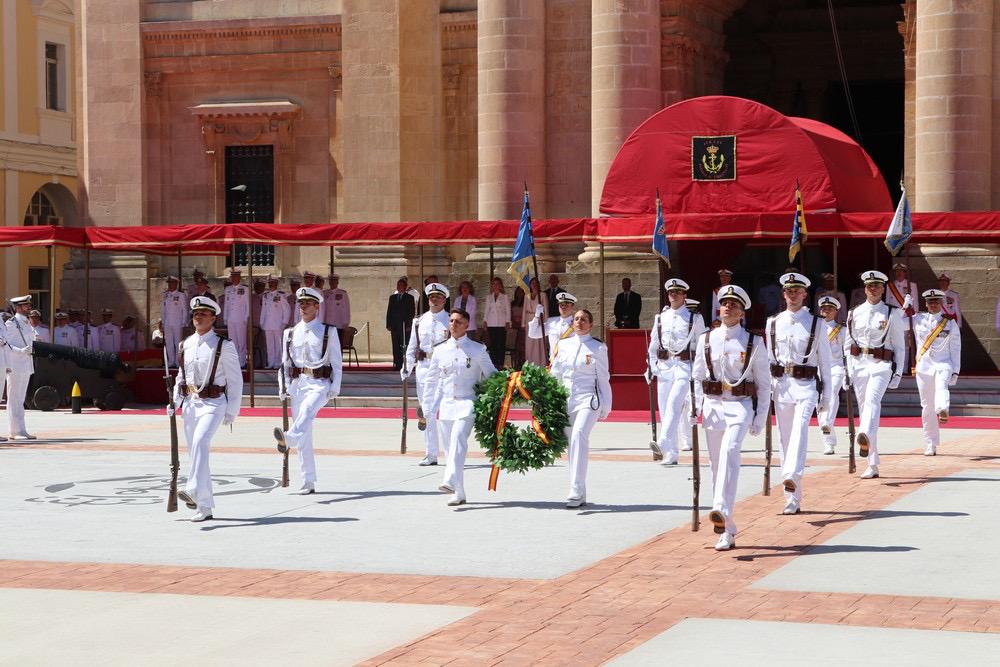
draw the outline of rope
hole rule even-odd
[[[831,26],[832,34],[837,57],[838,65],[849,113],[858,143],[863,147],[864,144],[854,105],[853,98],[849,84],[837,27],[833,6],[833,0],[827,0],[827,3]]]

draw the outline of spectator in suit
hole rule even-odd
[[[622,292],[617,295],[614,307],[615,327],[621,329],[638,329],[642,305],[640,295],[631,290],[631,280],[625,277],[622,281]]]
[[[386,314],[386,329],[390,332],[392,344],[393,368],[398,371],[402,368],[404,353],[408,341],[410,328],[416,313],[416,303],[409,291],[408,281],[404,278],[400,278],[397,282],[395,291],[389,296]]]
[[[549,287],[545,291],[548,302],[548,311],[547,316],[552,317],[561,317],[559,313],[558,302],[556,298],[557,294],[566,292],[566,290],[559,286],[559,277],[552,273],[549,278]]]
[[[461,281],[459,288],[459,293],[454,306],[465,311],[469,316],[469,325],[467,329],[467,333],[471,340],[476,338],[477,326],[477,301],[475,296],[473,284],[469,281]]]

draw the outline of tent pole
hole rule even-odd
[[[494,250],[494,246],[491,244],[489,247],[489,280],[491,281],[494,275],[495,267]]]
[[[50,338],[54,339],[55,317],[54,317],[56,306],[55,279],[55,259],[56,247],[54,244],[48,247],[49,283],[49,291],[50,295],[49,300],[49,312],[48,316],[49,324]]]
[[[248,278],[250,285],[250,315],[247,326],[248,328],[247,368],[249,369],[250,391],[250,407],[255,408],[255,380],[254,357],[254,325],[255,319],[254,310],[255,296],[253,276],[253,269],[252,254],[248,245],[247,254]]]
[[[84,325],[84,334],[83,347],[87,349],[90,333],[90,320],[89,316],[90,304],[90,249],[85,249],[85,301],[84,316],[85,320]]]
[[[839,280],[839,237],[834,237],[833,242],[833,270],[835,289],[838,284]],[[848,304],[842,304],[842,307],[846,307]]]
[[[600,308],[600,315],[602,338],[606,340],[605,301],[605,245],[602,241],[599,245],[600,255],[600,294],[599,298]]]
[[[424,246],[420,244],[420,288],[421,296],[419,300],[417,311],[419,316],[423,311],[423,291],[425,284],[425,276],[424,253]]]
[[[151,281],[149,273],[148,260],[148,256],[146,256],[147,264],[145,271],[146,276],[145,283],[145,331],[144,335],[145,339],[144,349],[151,344],[151,327],[150,323],[151,313]],[[136,333],[136,341],[138,334],[138,330]]]
[[[334,246],[331,245],[329,248],[329,269],[330,275],[334,275],[335,271],[335,251]]]

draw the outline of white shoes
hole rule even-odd
[[[681,451],[692,451],[692,446],[686,443],[681,446]]]
[[[310,495],[315,493],[315,487],[314,483],[304,483],[300,489],[298,490],[297,495]]]
[[[936,446],[932,444],[928,444],[923,456],[936,456]]]
[[[874,465],[870,465],[860,476],[861,479],[869,479],[878,478],[879,474],[878,467]]]
[[[418,464],[418,465],[422,467],[427,466],[434,466],[438,465],[438,461],[437,461],[436,457],[432,457],[428,455],[423,458]]]
[[[858,453],[861,458],[866,458],[869,454],[870,441],[868,435],[862,432],[859,432],[856,437],[856,441],[858,446]]]
[[[830,425],[826,424],[822,424],[824,425],[821,425],[821,433],[824,435],[828,435],[830,434],[832,429],[831,429]]]
[[[9,440],[35,440],[38,438],[35,436],[24,432],[22,433],[14,434],[10,436]]]
[[[736,544],[734,535],[728,532],[724,532],[715,546],[715,551],[723,551],[735,548]]]
[[[825,444],[823,454],[826,455],[834,455],[835,453],[834,448],[834,444]]]
[[[659,461],[663,459],[663,454],[661,449],[657,443],[653,441],[649,441],[649,447],[653,454],[653,461]]]
[[[800,506],[799,501],[794,498],[790,498],[786,503],[782,513],[784,515],[794,515],[800,513]]]
[[[937,412],[937,416],[939,423],[943,424],[948,422],[949,418],[948,410],[941,410]]]
[[[446,483],[442,483],[438,488],[443,493],[450,494],[454,494],[454,488],[450,485]]]
[[[462,497],[455,493],[450,499],[447,504],[449,506],[458,506],[466,504],[466,498]]]
[[[725,533],[725,517],[721,510],[713,510],[709,514],[709,520],[713,525],[713,529],[716,534],[721,534]]]
[[[586,498],[584,497],[574,498],[576,497],[571,497],[567,499],[566,508],[577,508],[586,505]]]
[[[200,509],[196,514],[191,517],[190,522],[201,522],[213,519],[213,516],[210,509]]]
[[[183,489],[179,489],[177,493],[178,499],[185,503],[186,507],[193,510],[197,509],[197,504],[194,499],[187,491]]]
[[[796,483],[793,478],[788,478],[783,480],[783,486],[784,490],[790,493],[794,493],[797,487]]]

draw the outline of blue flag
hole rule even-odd
[[[789,262],[793,262],[803,246],[805,245],[808,235],[801,192],[797,182],[795,194],[796,207],[790,244],[789,249]]]
[[[665,261],[668,268],[670,268],[671,264],[668,244],[662,210],[662,203],[657,190],[656,203],[656,214],[652,239],[652,249],[655,254],[659,256]]]
[[[530,294],[530,279],[538,277],[531,274],[535,256],[535,247],[534,242],[528,192],[525,188],[523,208],[517,237],[513,251],[511,264],[507,271],[526,294]]]
[[[912,234],[912,223],[911,214],[906,194],[905,188],[901,183],[902,191],[902,195],[885,238],[884,244],[893,257],[901,251]]]

